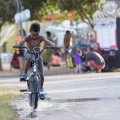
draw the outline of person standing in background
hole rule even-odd
[[[45,51],[43,54],[43,58],[46,63],[47,61],[47,65],[49,71],[51,64],[52,66],[52,52],[50,51]],[[49,41],[53,42],[53,39],[51,37],[51,32],[49,31],[46,32],[46,37]],[[44,47],[49,46],[47,43],[44,43]]]
[[[68,67],[68,63],[69,55],[68,49],[71,45],[72,46],[73,39],[72,38],[72,34],[71,36],[70,31],[67,30],[65,35],[64,38],[64,43],[65,57],[66,67]]]
[[[24,67],[24,51],[18,48],[16,48],[17,60],[18,58],[19,63],[20,75],[23,73]],[[19,34],[16,38],[16,42],[18,42],[22,40],[22,33],[21,34],[22,31],[20,29]],[[25,30],[23,30],[23,34],[24,36],[23,37],[27,35],[26,34]]]

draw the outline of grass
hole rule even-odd
[[[17,96],[18,95],[7,92],[0,92],[0,120],[20,120],[15,111],[11,108],[10,103],[10,101],[15,99]]]

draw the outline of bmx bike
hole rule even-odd
[[[24,46],[18,47],[13,46],[13,48],[27,49],[27,52],[30,53],[30,54],[32,58],[30,70],[29,69],[30,73],[28,79],[20,79],[21,82],[27,82],[28,88],[29,89],[22,89],[19,91],[25,93],[23,94],[28,94],[29,96],[29,102],[30,106],[34,109],[32,110],[37,109],[38,105],[38,96],[41,94],[45,94],[43,95],[47,94],[43,92],[41,88],[41,76],[39,75],[38,68],[38,63],[40,62],[38,62],[40,59],[40,57],[43,51],[46,50],[53,51],[53,47],[51,46],[44,47],[41,51],[40,48],[41,47],[35,47],[31,50],[28,48]]]

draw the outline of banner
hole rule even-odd
[[[117,42],[116,31],[116,18],[98,18],[94,19],[94,24],[95,38],[97,43],[99,43],[101,49],[117,50],[118,48]]]

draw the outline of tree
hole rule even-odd
[[[29,19],[34,20],[40,20],[41,18],[40,14],[40,10],[41,10],[44,2],[46,2],[46,0],[21,0],[23,5],[24,9],[29,9],[31,13],[31,18]]]
[[[59,5],[61,6],[59,6],[62,11],[63,11],[67,10],[68,12],[75,11],[79,14],[81,20],[84,21],[86,20],[84,19],[87,19],[89,24],[90,24],[92,28],[93,26],[92,18],[93,19],[92,17],[93,13],[97,10],[98,6],[98,1],[100,0],[60,0],[60,4]]]
[[[13,18],[16,11],[15,9],[16,9],[15,5],[15,1],[11,0],[4,0],[4,2],[1,0],[0,3],[0,32],[1,34],[1,29],[3,24],[7,21],[10,23],[14,21],[14,19]],[[2,71],[1,58],[0,56],[0,71]],[[1,52],[0,54],[1,56]]]
[[[89,23],[92,28],[93,26],[93,18],[92,16],[94,12],[98,9],[98,4],[99,0],[46,0],[42,1],[42,7],[39,12],[40,15],[53,14],[54,12],[55,11],[60,10],[60,13],[66,14],[67,11],[67,14],[71,12],[74,12],[78,14],[80,19],[85,22],[86,22],[87,19],[88,25]]]
[[[81,20],[85,21],[83,20],[87,19],[89,23],[93,28],[92,17],[92,16],[96,9],[97,11],[98,1],[100,0],[21,0],[24,9],[30,9],[31,15],[31,20],[40,20],[44,18],[44,15],[46,15],[50,13],[54,13],[54,11],[61,10],[60,12],[66,15],[66,11],[69,12],[74,11],[72,12],[78,13],[81,19]],[[14,23],[14,16],[17,11],[17,8],[16,1],[19,1],[20,3],[20,0],[6,0],[2,1],[2,0],[0,2],[0,31],[2,26],[5,22]],[[0,71],[2,70],[1,61],[1,57],[0,60]]]
[[[17,1],[20,2],[20,0],[0,0],[0,31],[2,26],[5,22],[12,23],[16,22],[14,20],[14,16],[17,12]],[[40,17],[39,13],[40,9],[41,9],[42,3],[43,0],[34,0],[36,1],[30,0],[21,0],[24,7],[24,9],[30,9],[31,13],[31,19],[39,19],[39,15]],[[1,56],[0,58],[0,71],[2,71]]]

